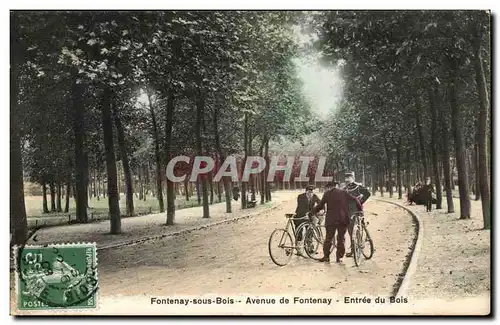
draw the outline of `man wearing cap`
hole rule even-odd
[[[351,216],[354,212],[362,210],[362,205],[364,204],[371,195],[370,193],[362,184],[355,182],[354,177],[354,172],[346,172],[345,175],[345,181],[346,185],[343,189],[356,198],[360,202],[361,206],[359,208],[354,202],[350,202],[349,207],[349,213]],[[351,219],[349,224],[348,229],[349,236],[352,243],[352,234],[354,225]],[[351,252],[347,253],[346,257],[352,257],[352,246],[351,248]]]
[[[320,202],[309,212],[309,216],[316,214],[321,210],[325,208],[325,204],[327,205],[325,222],[326,232],[326,236],[323,245],[323,250],[324,256],[318,261],[323,262],[329,262],[331,245],[335,234],[337,231],[337,239],[336,262],[340,263],[345,251],[345,245],[344,247],[346,227],[349,225],[349,202],[352,201],[361,209],[361,205],[357,199],[343,190],[338,188],[336,183],[325,186],[330,189],[325,192]]]
[[[308,185],[305,192],[297,196],[297,206],[295,212],[297,218],[301,218],[305,216],[316,204],[320,202],[319,197],[313,193],[314,188],[312,185]],[[304,222],[307,220],[294,220],[295,225],[296,229]],[[302,241],[303,233],[299,233],[296,238],[297,242]]]

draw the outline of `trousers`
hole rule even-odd
[[[432,210],[432,196],[429,200],[429,197],[426,201],[426,211],[429,212]]]
[[[295,228],[296,229],[298,229],[299,226],[304,223],[308,221],[304,220],[294,220]],[[298,233],[296,233],[296,240],[298,241],[302,241],[303,239],[303,235],[302,231]],[[304,227],[303,231],[307,229],[308,228]]]
[[[329,257],[332,243],[335,234],[337,231],[337,237],[336,248],[337,246],[336,255],[337,260],[344,257],[345,251],[345,241],[346,225],[326,225],[326,237],[323,246],[323,252],[325,257]]]

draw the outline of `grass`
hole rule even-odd
[[[43,196],[25,196],[25,200],[26,210],[28,218],[56,218],[67,217],[69,214],[74,216],[76,207],[74,198],[70,198],[70,207],[68,213],[60,212],[43,213]],[[136,215],[151,213],[160,212],[159,205],[157,198],[152,196],[147,196],[145,201],[141,200],[134,196],[134,209]],[[89,214],[100,215],[107,215],[109,210],[108,207],[108,198],[102,198],[98,199],[93,197],[89,199]],[[176,209],[188,208],[189,207],[199,206],[196,196],[191,197],[189,201],[186,201],[184,196],[177,196],[175,203]],[[122,215],[126,213],[126,204],[125,195],[121,194],[119,202],[120,206],[120,211]],[[219,203],[217,195],[214,195],[214,203]],[[63,210],[65,206],[65,200],[63,197],[62,204]],[[50,210],[50,196],[48,196],[48,207]],[[164,197],[164,204],[166,209],[166,197]]]

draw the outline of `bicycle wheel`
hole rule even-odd
[[[287,265],[293,256],[294,244],[292,237],[288,231],[284,229],[275,229],[272,233],[269,239],[268,246],[270,256],[272,260],[275,264],[279,266],[283,266]]]
[[[305,243],[305,233],[306,235],[308,228],[309,230],[309,224],[307,223],[302,223],[296,228],[295,233],[295,239],[297,254],[305,257],[304,251]],[[299,238],[301,239],[299,242]]]
[[[365,225],[363,225],[362,244],[362,253],[364,257],[368,260],[372,258],[374,251],[374,247],[373,242],[369,233],[368,230]]]
[[[358,225],[355,225],[353,229],[352,241],[351,246],[352,244],[352,249],[354,261],[356,266],[359,267],[361,263],[361,257],[362,251],[361,246],[362,242],[362,238],[361,230]]]
[[[305,251],[308,257],[315,260],[320,260],[323,256],[323,248],[326,235],[326,228],[323,226],[311,226],[306,233],[305,239],[304,241]],[[335,244],[332,239],[332,243],[330,251],[331,253],[335,248]]]

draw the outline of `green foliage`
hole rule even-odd
[[[124,127],[127,150],[130,154],[132,169],[154,161],[154,146],[149,102],[143,92],[150,92],[157,121],[161,148],[163,153],[168,98],[175,98],[171,149],[174,154],[194,154],[194,126],[196,102],[202,98],[206,104],[203,119],[203,150],[212,155],[215,151],[213,116],[216,114],[221,145],[227,154],[238,154],[243,152],[243,117],[246,111],[250,114],[250,128],[258,149],[261,140],[288,138],[294,140],[312,131],[312,120],[293,61],[299,53],[293,35],[293,25],[300,21],[302,14],[298,12],[252,12],[246,11],[224,12],[193,11],[117,12],[15,12],[17,28],[21,37],[21,58],[20,95],[22,106],[25,174],[34,182],[55,178],[64,181],[74,173],[74,143],[71,88],[73,83],[85,85],[81,101],[84,108],[84,145],[90,169],[105,175],[100,102],[100,97],[104,88],[112,88],[113,103],[118,111]],[[122,159],[117,151],[117,160]]]
[[[322,60],[327,64],[341,65],[345,81],[343,106],[325,130],[331,152],[341,156],[370,156],[376,159],[385,159],[384,143],[394,148],[398,143],[409,146],[417,141],[415,116],[420,113],[425,141],[429,142],[430,124],[430,115],[427,108],[429,104],[428,89],[438,89],[438,108],[445,111],[445,118],[449,120],[447,93],[448,87],[453,80],[454,71],[458,71],[460,101],[462,110],[461,119],[467,146],[473,145],[475,112],[478,104],[472,64],[472,46],[475,30],[488,27],[488,13],[480,11],[339,11],[317,13],[309,23],[308,30],[319,34],[314,46],[322,52]]]

